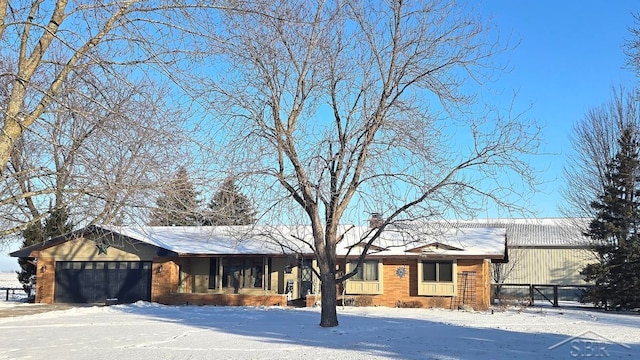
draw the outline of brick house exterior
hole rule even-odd
[[[102,226],[83,229],[12,253],[15,257],[30,257],[37,260],[36,303],[85,302],[90,303],[148,301],[173,305],[188,304],[201,305],[284,306],[288,304],[312,306],[318,302],[319,282],[313,271],[317,269],[312,251],[296,240],[308,235],[305,227],[256,228],[166,227],[135,228]],[[487,309],[490,301],[490,262],[505,259],[505,234],[503,229],[470,229],[463,232],[455,231],[437,237],[413,236],[418,239],[402,245],[398,244],[397,232],[377,240],[374,252],[367,255],[366,260],[355,276],[339,286],[340,298],[345,304],[384,306],[438,307],[453,308],[468,306],[478,309]],[[351,271],[359,254],[352,244],[357,244],[366,230],[350,228],[349,234],[339,247],[340,272]]]

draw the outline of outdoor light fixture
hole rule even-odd
[[[41,273],[45,273],[46,271],[46,265],[43,264],[40,268]]]
[[[163,266],[164,265],[160,264],[157,269],[157,272],[160,273],[163,271]]]

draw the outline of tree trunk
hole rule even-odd
[[[337,317],[337,313],[336,309],[337,305],[337,295],[334,271],[322,272],[321,277],[321,318],[320,327],[334,327],[339,325]]]

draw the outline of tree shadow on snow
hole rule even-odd
[[[209,329],[229,334],[248,337],[265,343],[265,348],[282,345],[294,345],[301,351],[300,358],[317,358],[323,352],[317,349],[333,349],[355,352],[357,358],[369,358],[382,357],[404,359],[452,358],[457,359],[489,358],[493,359],[534,358],[560,359],[585,357],[640,358],[640,347],[636,344],[621,344],[608,341],[605,334],[585,333],[585,337],[594,340],[589,340],[548,333],[528,333],[491,328],[476,328],[471,324],[463,326],[412,318],[398,317],[380,316],[371,311],[372,315],[355,314],[339,310],[339,327],[322,328],[318,325],[320,318],[319,309],[307,309],[195,306],[134,305],[129,306],[116,307],[121,311],[204,329]],[[480,313],[476,318],[488,323],[492,322],[490,313]],[[428,311],[424,309],[410,309],[418,313]],[[520,320],[516,316],[513,321],[524,321],[524,317]]]

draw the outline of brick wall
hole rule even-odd
[[[320,300],[320,296],[318,295],[307,295],[305,299],[305,307],[313,307],[317,305],[318,304]]]
[[[162,304],[171,305],[206,305],[229,306],[286,306],[287,302],[286,295],[258,295],[236,294],[197,294],[173,293],[160,295],[156,297],[155,301]]]
[[[455,304],[456,298],[443,296],[418,296],[418,283],[419,279],[418,268],[418,260],[383,259],[383,294],[377,295],[350,295],[346,296],[356,305],[365,306],[382,306],[393,307],[400,306],[429,308],[429,307],[452,308]],[[474,309],[479,310],[485,309],[489,306],[490,284],[489,262],[479,259],[477,260],[458,260],[457,265],[457,272],[470,271],[476,273],[476,279]],[[404,276],[400,277],[397,272],[399,268],[404,268]],[[462,291],[461,284],[458,284],[458,293]]]
[[[417,285],[416,281],[417,265],[416,261],[404,260],[385,259],[383,262],[383,295],[377,296],[373,298],[373,304],[376,305],[394,307],[398,300],[408,299],[412,296],[412,292],[417,295]],[[404,268],[405,276],[399,277],[397,273],[398,268]]]
[[[151,301],[157,301],[156,299],[166,294],[176,293],[179,280],[179,267],[174,261],[164,258],[156,258],[152,264],[151,287]]]
[[[466,290],[474,294],[472,301],[464,304],[472,307],[475,309],[487,309],[489,302],[489,293],[486,291],[487,287],[484,282],[487,281],[486,267],[484,261],[474,260],[459,260],[457,263],[457,267],[458,275],[467,272],[473,273],[475,280],[475,284],[469,283]],[[469,295],[464,296],[465,284],[461,282],[459,276],[457,287],[458,296],[461,298],[469,298]]]
[[[53,304],[54,299],[55,273],[55,260],[52,258],[45,258],[41,257],[38,258],[36,274],[36,292],[35,301],[36,303]]]

